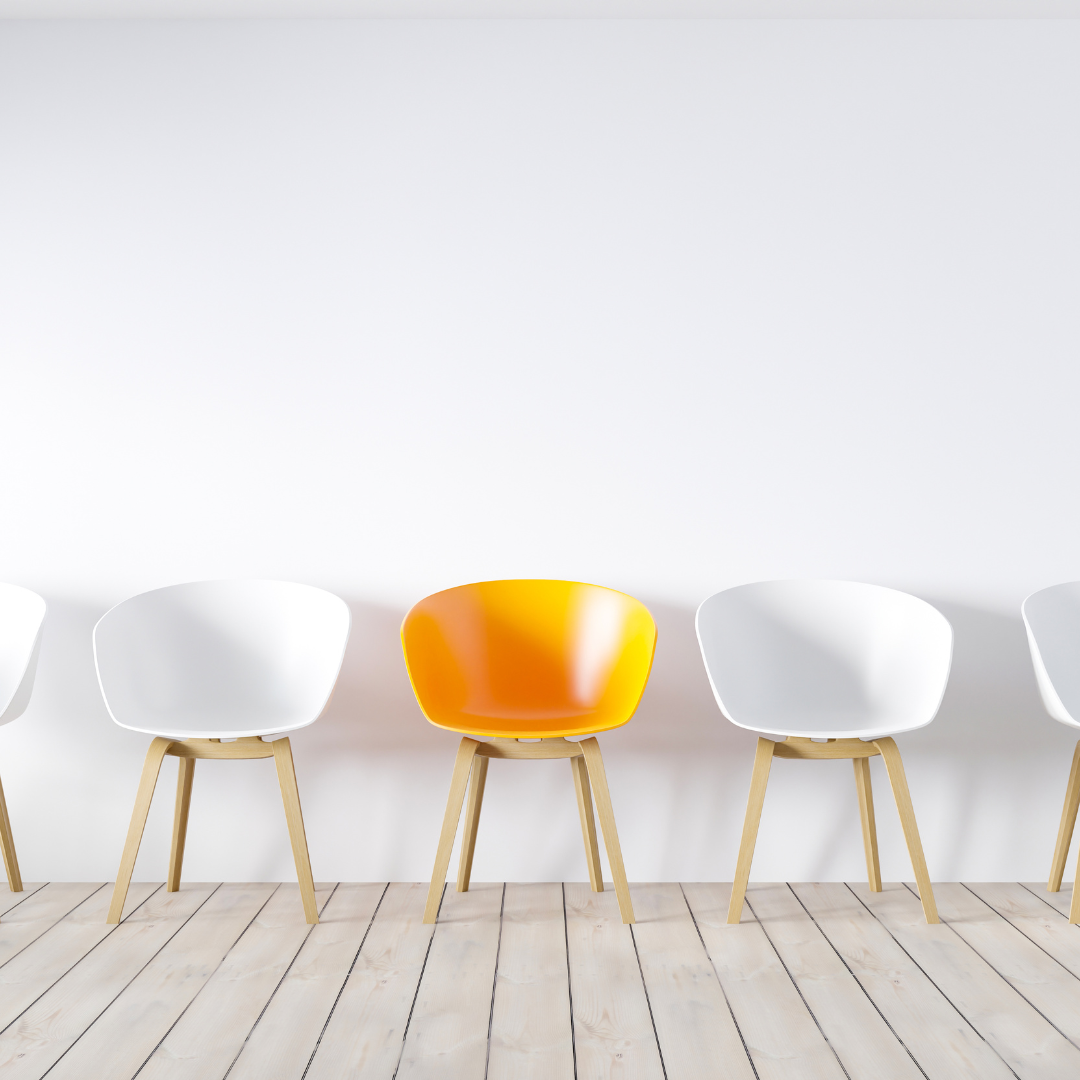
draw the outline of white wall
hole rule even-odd
[[[1039,707],[1017,607],[1027,591],[1080,576],[1077,401],[1080,268],[1080,22],[394,22],[8,23],[0,27],[0,577],[39,590],[51,604],[37,690],[26,716],[0,733],[0,765],[27,880],[114,877],[146,739],[111,725],[95,687],[89,633],[100,613],[129,594],[173,582],[219,576],[270,576],[316,583],[349,599],[356,619],[342,684],[328,717],[293,738],[315,870],[319,879],[422,879],[429,874],[456,740],[422,721],[403,672],[396,626],[410,602],[440,587],[497,576],[565,576],[624,588],[652,606],[661,630],[654,677],[637,718],[602,741],[632,879],[731,879],[754,739],[723,721],[712,702],[692,637],[693,607],[716,589],[759,578],[832,575],[906,588],[940,605],[957,629],[954,679],[936,724],[901,739],[932,874],[939,879],[1041,879],[1047,872],[1073,739]],[[568,768],[560,762],[493,766],[475,869],[477,879],[582,879],[585,872]],[[850,765],[776,763],[754,869],[760,879],[857,879],[864,873]],[[266,763],[199,763],[186,870],[191,879],[287,879],[293,872],[272,770]],[[167,764],[136,877],[163,877],[174,768]],[[911,876],[879,763],[875,764],[885,877]]]

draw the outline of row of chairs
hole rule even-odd
[[[591,888],[603,891],[594,801],[623,922],[635,921],[597,734],[626,724],[638,706],[651,670],[657,631],[647,607],[626,594],[594,585],[548,579],[481,582],[435,593],[413,606],[400,627],[406,665],[420,708],[431,724],[461,735],[424,918],[435,922],[463,807],[466,812],[456,888],[468,890],[489,759],[568,759],[572,768]],[[350,628],[349,607],[338,597],[310,586],[277,581],[238,580],[182,584],[135,596],[108,611],[93,629],[93,647],[100,687],[111,718],[125,729],[152,735],[107,919],[119,922],[162,762],[167,755],[179,761],[167,889],[179,889],[195,762],[202,759],[275,759],[306,920],[319,921],[289,734],[313,722],[325,711],[338,677]],[[870,889],[881,890],[869,758],[881,755],[891,783],[927,923],[939,921],[900,754],[892,736],[927,725],[936,715],[949,677],[953,631],[942,614],[921,599],[884,587],[844,581],[774,581],[740,586],[711,596],[697,610],[697,637],[716,701],[729,721],[759,735],[728,920],[740,921],[772,758],[853,760]],[[1040,692],[1051,717],[1080,728],[1080,581],[1035,592],[1022,607]],[[0,725],[20,716],[30,701],[46,604],[30,590],[0,583]],[[1073,760],[1048,888],[1059,890],[1080,800],[1080,742]],[[11,891],[22,887],[3,791],[0,787],[0,844]],[[1069,922],[1080,922],[1079,890],[1074,891]]]

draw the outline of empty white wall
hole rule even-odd
[[[1080,576],[1077,413],[1080,273],[1080,22],[426,22],[4,23],[0,37],[0,578],[39,590],[50,602],[37,691],[26,716],[0,732],[0,765],[26,879],[114,877],[146,740],[110,724],[95,686],[89,632],[103,610],[134,592],[199,577],[269,576],[315,583],[348,598],[356,619],[342,684],[328,716],[293,739],[317,879],[421,879],[429,874],[456,740],[424,723],[408,689],[396,632],[410,602],[443,586],[498,576],[564,576],[620,587],[649,603],[661,629],[654,677],[636,719],[603,741],[631,879],[731,879],[754,739],[726,723],[713,705],[693,639],[692,610],[709,593],[754,578],[838,576],[905,588],[941,606],[957,630],[954,678],[936,724],[901,739],[932,874],[939,879],[1041,879],[1047,870],[1074,738],[1041,712],[1017,608],[1027,591]],[[559,762],[493,766],[474,873],[478,879],[583,879],[585,872],[568,768]],[[864,874],[850,765],[776,763],[754,868],[761,879],[852,879]],[[199,763],[186,870],[191,879],[285,879],[293,874],[272,768],[264,763]],[[136,877],[163,877],[174,768],[167,764]],[[880,765],[875,765],[886,877],[911,876]]]

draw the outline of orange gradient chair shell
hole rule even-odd
[[[419,601],[406,615],[400,632],[411,684],[424,715],[435,726],[464,734],[458,752],[424,918],[429,923],[436,919],[466,790],[469,796],[457,883],[458,891],[467,891],[489,758],[569,758],[572,767],[592,889],[604,890],[592,807],[595,801],[624,923],[634,921],[602,758],[595,736],[571,743],[565,736],[593,735],[625,724],[634,714],[648,679],[656,643],[656,626],[649,611],[633,597],[601,586],[566,581],[525,579],[483,582],[442,591]]]

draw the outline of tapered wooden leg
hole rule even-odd
[[[612,875],[623,924],[633,924],[635,920],[618,837],[614,815],[603,762],[598,743],[594,736],[580,742],[593,792]]]
[[[592,797],[586,762],[582,755],[570,759],[574,780],[591,887],[594,892],[603,892],[603,879],[594,818]]]
[[[441,897],[473,760],[480,743],[465,736],[460,743],[455,762],[447,803],[423,919],[424,924],[435,923],[440,905]]]
[[[877,839],[870,771],[870,758],[852,758],[853,762],[859,805],[869,885],[871,891],[881,892],[881,883]]]
[[[106,922],[113,924],[119,923],[121,917],[162,761],[173,740],[158,737],[153,740],[147,752],[121,861]]]
[[[1080,923],[1080,855],[1078,855],[1078,867],[1073,885],[1073,889],[1070,906],[1069,920],[1070,924],[1075,924]]]
[[[925,917],[928,924],[937,924],[939,920],[935,902],[900,753],[892,737],[874,740],[874,745],[883,757],[896,803],[910,856]]]
[[[728,924],[736,924],[740,922],[756,841],[775,743],[770,740],[759,737],[756,750],[747,807],[727,919]]]
[[[1060,888],[1080,802],[1080,741],[1074,751],[1071,769],[1048,882],[1047,891],[1058,892]],[[1074,898],[1077,894],[1078,885],[1074,884]]]
[[[180,883],[195,762],[195,758],[178,758],[179,766],[172,838],[167,884],[167,892],[178,891]]]
[[[285,736],[272,742],[275,763],[281,791],[306,922],[310,924],[317,924],[319,919],[312,874],[290,742]]]
[[[0,784],[0,845],[10,892],[23,892],[23,887],[15,850],[8,812],[2,786]]]
[[[471,782],[466,810],[465,825],[459,861],[457,884],[457,892],[468,891],[478,826],[489,760],[487,757],[474,757],[471,769]]]

